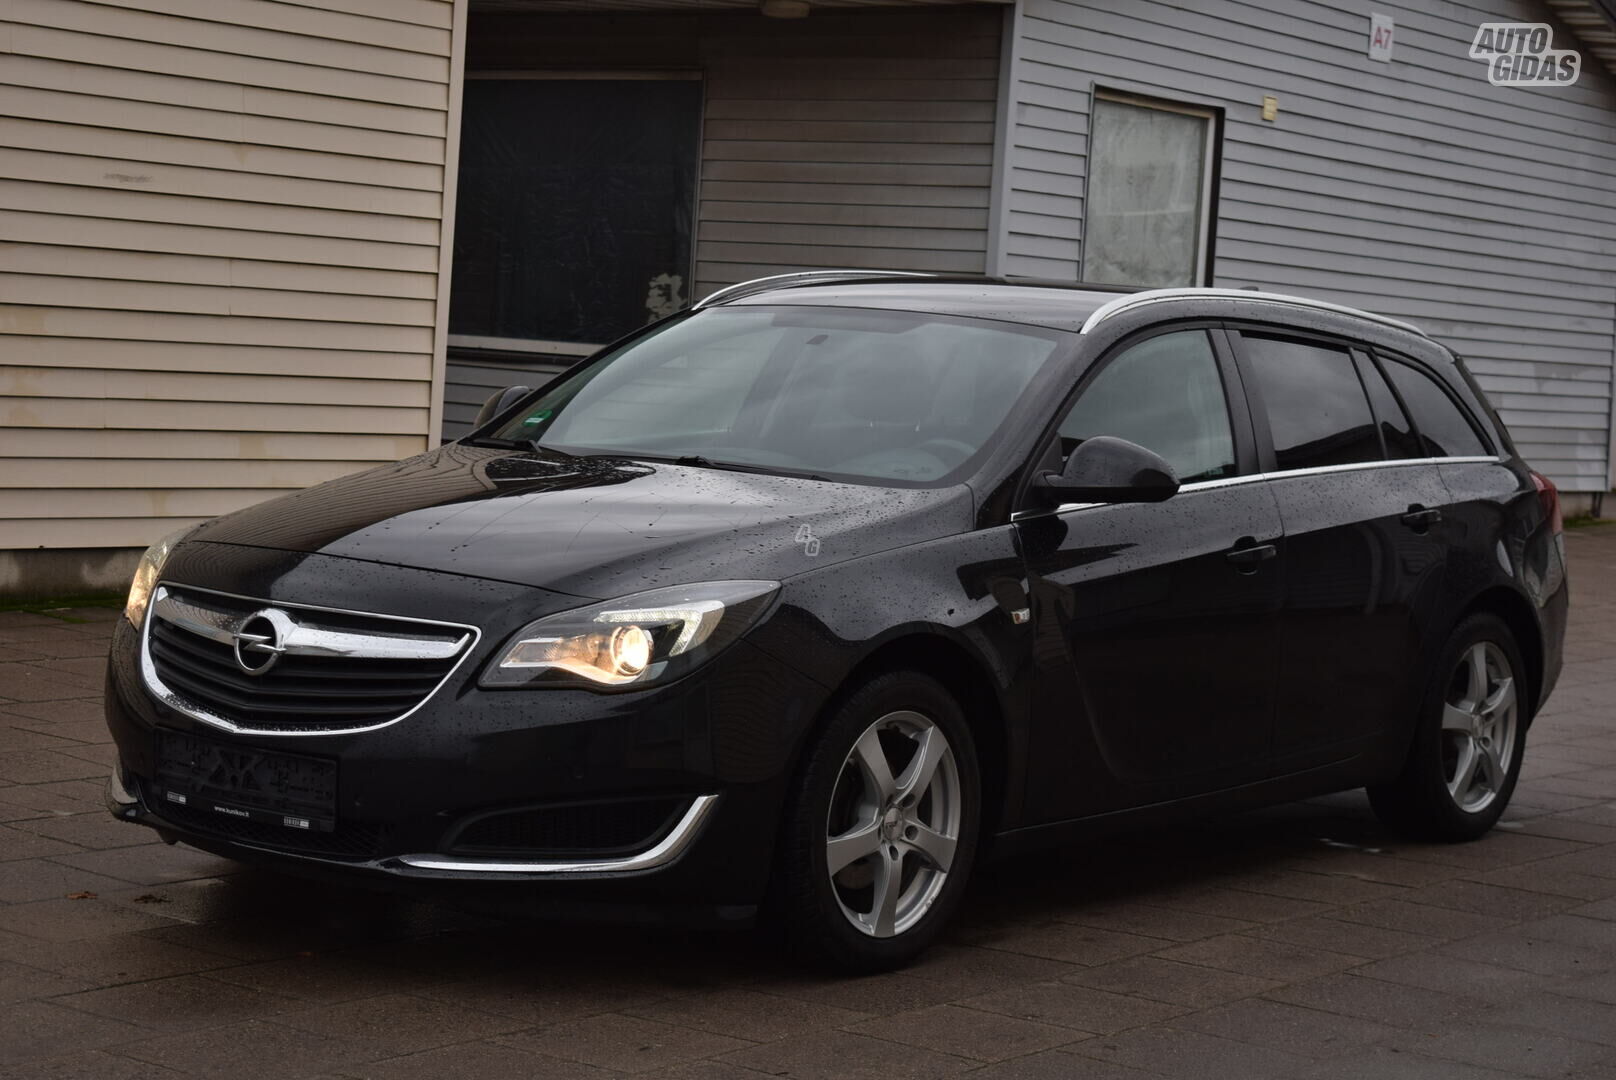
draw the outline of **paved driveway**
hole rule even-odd
[[[978,876],[965,914],[943,945],[905,973],[846,981],[796,973],[753,938],[511,924],[428,904],[277,879],[188,849],[148,842],[148,831],[110,821],[99,806],[111,756],[96,702],[110,610],[0,616],[0,1032],[0,1077],[170,1077],[602,1077],[619,1074],[738,1080],[760,1077],[1260,1077],[1616,1077],[1616,526],[1569,536],[1576,599],[1566,672],[1551,709],[1534,726],[1523,779],[1504,826],[1480,842],[1456,847],[1405,844],[1383,834],[1356,793],[992,868]]]

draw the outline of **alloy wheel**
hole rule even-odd
[[[1513,669],[1503,650],[1488,640],[1472,644],[1461,657],[1449,681],[1442,717],[1442,768],[1447,789],[1456,806],[1467,813],[1479,813],[1492,804],[1506,784],[1514,757],[1518,716],[1516,683]]]
[[[845,917],[862,932],[880,939],[903,933],[922,919],[941,893],[954,860],[961,827],[963,791],[953,750],[940,726],[916,711],[897,711],[881,716],[863,732],[846,758],[832,794],[826,833],[827,868],[833,891]]]

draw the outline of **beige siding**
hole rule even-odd
[[[0,435],[0,548],[136,546],[189,522],[427,448],[442,353],[434,335],[446,290],[441,248],[454,70],[465,25],[452,0],[10,0],[0,11]]]

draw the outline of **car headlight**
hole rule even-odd
[[[722,581],[654,590],[548,616],[523,627],[484,671],[478,683],[486,688],[580,686],[598,689],[635,687],[678,678],[713,657],[761,617],[780,588],[774,581]]]
[[[149,547],[141,556],[132,580],[124,613],[127,620],[137,629],[141,627],[151,596],[163,567],[173,549],[194,530],[195,526],[190,526],[165,536]]]

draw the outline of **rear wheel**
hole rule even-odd
[[[809,959],[847,970],[879,970],[908,962],[934,939],[958,905],[976,849],[980,784],[974,742],[960,706],[937,681],[916,672],[894,672],[868,682],[845,701],[810,750],[788,808],[777,879],[781,928],[793,950]]]
[[[1502,620],[1487,613],[1466,618],[1447,642],[1425,698],[1409,756],[1400,775],[1391,783],[1369,789],[1372,806],[1384,822],[1402,831],[1425,838],[1452,841],[1474,839],[1489,830],[1502,815],[1519,777],[1529,716],[1522,658],[1512,633]]]

